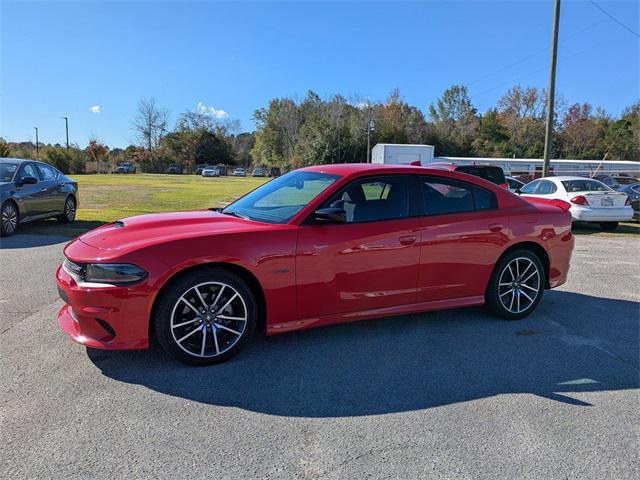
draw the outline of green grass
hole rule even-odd
[[[223,206],[236,198],[266,182],[267,178],[240,178],[232,177],[206,178],[194,175],[170,175],[152,174],[118,175],[70,175],[79,184],[80,205],[76,222],[66,225],[53,220],[42,221],[20,226],[20,232],[30,233],[75,236],[104,223],[135,215],[158,212],[209,208]]]

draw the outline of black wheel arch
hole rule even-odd
[[[500,260],[509,253],[515,250],[528,250],[537,256],[543,265],[545,276],[545,290],[550,288],[549,280],[550,266],[550,259],[548,253],[544,247],[536,242],[528,241],[524,241],[512,245],[504,251],[496,261],[496,266]]]

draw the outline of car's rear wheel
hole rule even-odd
[[[600,223],[600,229],[603,231],[614,231],[616,230],[618,226],[618,222],[604,222]]]
[[[522,318],[534,311],[542,296],[546,280],[543,266],[539,258],[532,251],[521,249],[510,252],[502,257],[495,267],[490,279],[486,294],[486,303],[490,310],[497,316],[510,320],[514,320]]]
[[[76,216],[77,206],[75,199],[71,196],[68,196],[65,202],[63,213],[56,218],[63,223],[70,223],[74,221]]]
[[[183,277],[171,285],[162,295],[154,309],[153,321],[158,339],[163,348],[179,360],[192,365],[208,365],[222,362],[236,355],[244,346],[255,329],[257,314],[256,302],[253,294],[246,284],[237,276],[229,272],[217,269],[206,271]]]
[[[0,213],[0,235],[5,237],[13,235],[16,231],[18,226],[19,219],[18,215],[18,211],[15,205],[12,201],[7,201],[2,205]]]

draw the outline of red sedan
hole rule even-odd
[[[220,211],[210,210],[144,215],[121,220],[90,231],[65,246],[66,260],[56,273],[59,292],[65,303],[59,313],[58,323],[73,340],[95,349],[144,349],[153,330],[164,348],[180,360],[192,364],[209,364],[223,361],[239,353],[256,327],[268,335],[307,328],[369,318],[486,304],[495,315],[507,319],[519,319],[533,312],[545,290],[565,283],[574,242],[571,232],[571,216],[563,202],[528,201],[476,176],[422,167],[356,164],[318,166],[297,170],[266,183]]]

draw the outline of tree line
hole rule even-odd
[[[514,86],[499,98],[495,106],[482,113],[473,105],[466,86],[454,84],[424,110],[406,102],[396,88],[384,101],[370,102],[358,97],[349,99],[339,94],[325,99],[311,91],[301,100],[290,98],[273,98],[266,107],[254,111],[255,132],[241,132],[240,121],[225,118],[218,119],[205,110],[186,111],[180,114],[171,129],[169,111],[150,98],[141,100],[131,124],[136,141],[125,148],[110,148],[93,137],[85,148],[75,145],[67,149],[59,145],[40,144],[40,157],[67,173],[93,172],[106,173],[122,162],[136,163],[144,172],[162,172],[173,163],[189,171],[199,164],[215,164],[293,168],[313,164],[366,161],[368,134],[371,147],[377,143],[409,143],[435,145],[436,155],[447,156],[541,158],[543,153],[546,100],[546,91],[533,87]],[[636,101],[616,117],[588,103],[566,104],[561,96],[556,100],[552,158],[627,160],[640,161],[640,101]],[[0,157],[35,158],[35,145],[31,142],[6,142],[0,138]]]

